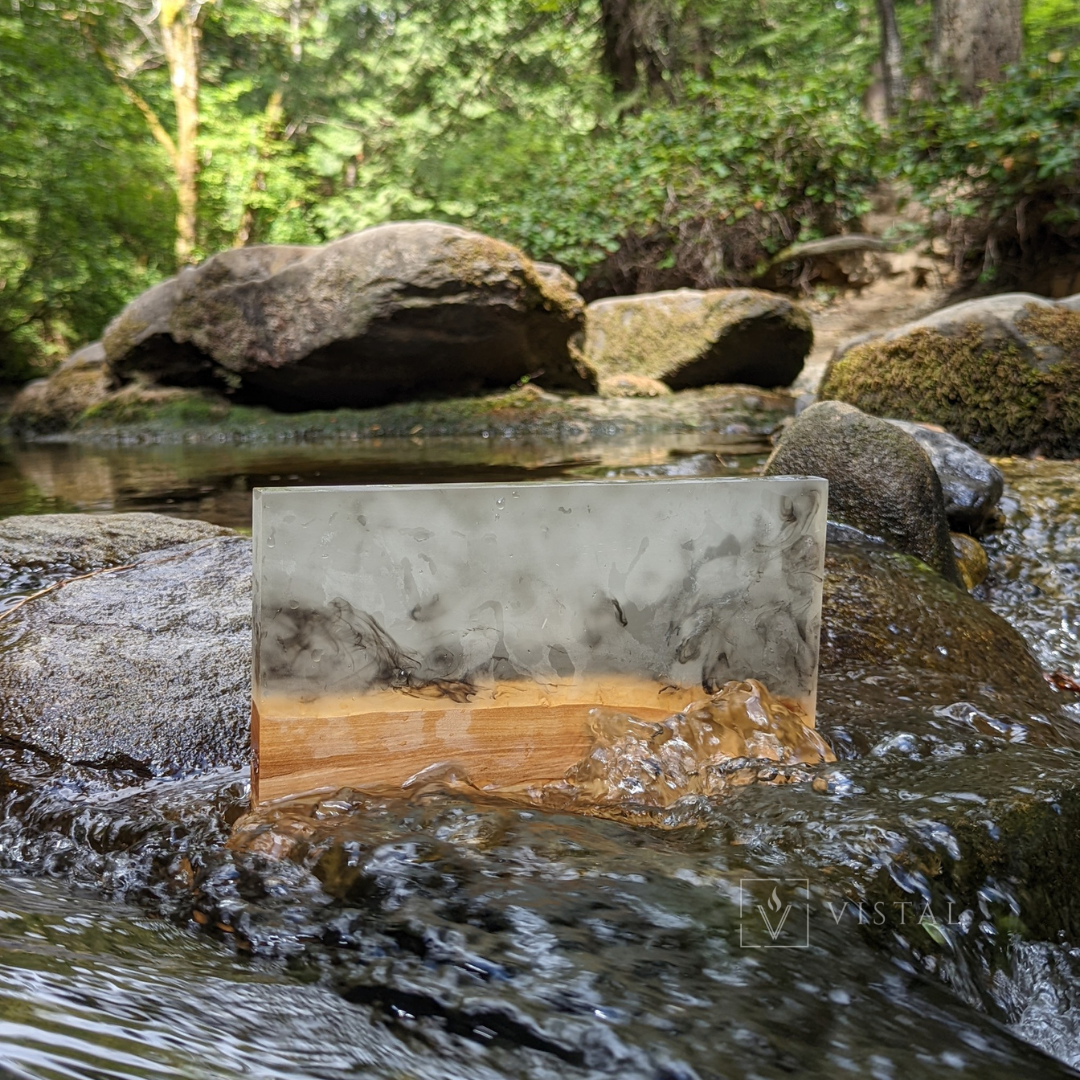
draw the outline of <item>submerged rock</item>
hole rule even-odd
[[[675,390],[717,383],[744,383],[764,387],[788,386],[797,378],[813,342],[813,330],[806,312],[785,297],[758,290],[744,289],[684,290],[602,299],[587,306],[584,356],[603,379],[627,374],[660,380]]]
[[[290,412],[314,408],[363,407],[391,401],[508,386],[528,375],[545,386],[588,392],[595,390],[595,377],[570,348],[569,340],[582,326],[584,303],[556,267],[540,270],[516,248],[468,230],[432,222],[406,222],[375,227],[320,247],[271,246],[235,249],[221,253],[134,301],[106,330],[104,341],[110,373],[121,382],[140,374],[173,386],[229,386],[238,400]]]
[[[945,499],[946,513],[952,530],[979,536],[995,521],[1004,486],[1004,479],[1000,470],[972,448],[947,432],[919,423],[890,419],[891,423],[905,431],[917,441],[930,459],[940,479]]]
[[[997,614],[914,559],[871,544],[851,540],[827,545],[819,670],[825,692],[819,691],[819,728],[830,735],[849,729],[852,699],[868,692],[859,685],[864,680],[876,687],[881,706],[876,722],[887,727],[889,704],[916,702],[931,708],[958,706],[972,711],[974,721],[987,735],[1008,738],[1027,724],[1026,740],[1078,746],[1080,731],[1073,720],[1061,717],[1062,698],[1048,687],[1041,666],[1020,634]],[[1003,725],[993,717],[1013,718]]]
[[[955,532],[951,534],[954,554],[963,584],[970,592],[985,580],[989,572],[989,566],[987,553],[978,540],[968,534]]]
[[[138,555],[132,568],[107,570],[69,583],[29,601],[6,616],[0,627],[7,646],[0,654],[0,738],[44,757],[102,768],[128,769],[147,776],[177,775],[195,769],[240,765],[246,760],[249,730],[251,541],[212,526],[175,521],[174,545]],[[54,559],[69,565],[127,557],[139,531],[147,548],[167,537],[169,526],[160,521],[139,521],[130,536],[104,537],[57,551]],[[194,542],[176,543],[184,533],[210,535]],[[33,551],[33,538],[26,537],[23,553]],[[130,515],[149,520],[155,515]]]
[[[765,467],[765,475],[808,475],[825,477],[829,482],[829,518],[856,528],[887,543],[898,551],[917,556],[953,584],[961,584],[952,549],[941,484],[928,457],[912,437],[890,424],[839,402],[822,402],[808,408],[791,422]]]
[[[878,336],[868,335],[840,346],[830,363],[820,389],[820,398],[845,401],[876,415],[937,424],[982,451],[1000,454],[1038,453],[1061,458],[1080,456],[1080,312],[1070,302],[1058,303],[1030,294],[1005,294],[957,304]]]

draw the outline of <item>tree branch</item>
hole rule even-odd
[[[177,155],[176,144],[150,105],[141,97],[121,74],[112,60],[94,38],[89,26],[84,21],[81,25],[83,35],[110,75],[128,99],[142,114],[154,139],[166,150],[175,166]]]

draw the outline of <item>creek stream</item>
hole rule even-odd
[[[61,764],[0,740],[0,1075],[39,1078],[173,1077],[586,1078],[686,1080],[726,1077],[1057,1077],[1080,1073],[1080,710],[1062,693],[1064,723],[1050,740],[1033,711],[922,671],[881,664],[823,673],[817,726],[838,757],[785,784],[764,773],[719,798],[695,796],[623,820],[513,802],[436,784],[399,799],[374,799],[349,791],[246,818],[246,774],[223,771],[165,783]],[[249,523],[249,489],[257,484],[641,475],[740,475],[761,467],[763,446],[676,441],[583,446],[387,441],[381,446],[10,448],[0,467],[1,512],[152,509],[243,527]],[[1076,674],[1080,665],[1080,463],[1005,462],[1007,529],[987,542],[992,571],[981,598],[1023,632],[1045,668]],[[42,585],[42,575],[6,575],[8,600]]]

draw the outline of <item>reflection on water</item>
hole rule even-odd
[[[390,1080],[815,1078],[1065,1077],[1080,1060],[1080,846],[1080,754],[1067,739],[1037,741],[1024,708],[959,696],[947,672],[902,671],[919,693],[897,695],[898,679],[868,668],[824,674],[819,691],[818,730],[846,759],[799,764],[801,784],[758,772],[717,800],[700,794],[624,822],[426,785],[403,798],[378,800],[348,792],[245,817],[246,777],[232,772],[145,785],[130,775],[63,765],[0,739],[0,868],[0,994],[0,1075],[26,1077],[368,1077]],[[157,509],[244,525],[255,483],[602,475],[736,474],[761,460],[689,440],[589,449],[494,441],[478,450],[448,441],[386,445],[15,449],[0,474],[3,509]],[[1054,509],[1075,496],[1080,468],[1053,462],[1009,465],[1011,526],[991,546],[990,602],[1021,626],[1047,665],[1077,670],[1077,516]],[[634,751],[608,778],[647,787],[651,756],[700,734],[649,726],[623,747],[626,729],[598,732],[610,751]],[[757,912],[802,902],[809,932],[805,947],[766,948]]]
[[[503,482],[575,476],[738,475],[755,470],[765,458],[766,445],[714,434],[604,440],[573,445],[542,439],[471,438],[381,439],[333,443],[151,445],[137,448],[59,444],[9,445],[0,454],[0,515],[62,511],[155,511],[241,528],[251,527],[251,490],[256,486],[477,481]]]

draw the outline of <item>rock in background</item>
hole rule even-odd
[[[588,393],[595,390],[595,378],[568,344],[582,326],[584,303],[556,268],[536,266],[516,248],[477,233],[433,222],[406,222],[375,227],[320,247],[263,246],[226,251],[137,298],[109,325],[102,339],[112,382],[120,384],[141,375],[171,386],[215,386],[229,390],[237,401],[267,405],[280,411],[371,406],[388,402],[509,386],[527,376],[544,386]]]
[[[1075,298],[1056,303],[1030,294],[1004,294],[955,305],[881,335],[867,335],[839,347],[826,372],[819,397],[844,401],[875,415],[936,424],[983,452],[1001,454],[1038,454],[1066,458],[1080,455],[1080,311]]]
[[[930,459],[941,481],[950,528],[954,531],[980,537],[998,521],[998,506],[1004,490],[1004,478],[1000,470],[971,447],[947,432],[927,425],[890,418],[890,423],[911,435],[919,444]]]
[[[705,291],[681,290],[597,300],[587,307],[584,355],[603,380],[626,374],[659,380],[675,390],[717,383],[740,383],[772,388],[791,385],[800,372],[814,338],[809,316],[797,305],[783,296],[752,289],[724,289]]]
[[[17,432],[31,431],[46,434],[67,429],[83,412],[105,400],[109,392],[109,377],[106,369],[105,350],[99,342],[95,342],[75,352],[63,362],[49,378],[37,379],[27,384],[14,399],[9,418],[12,428]]]

